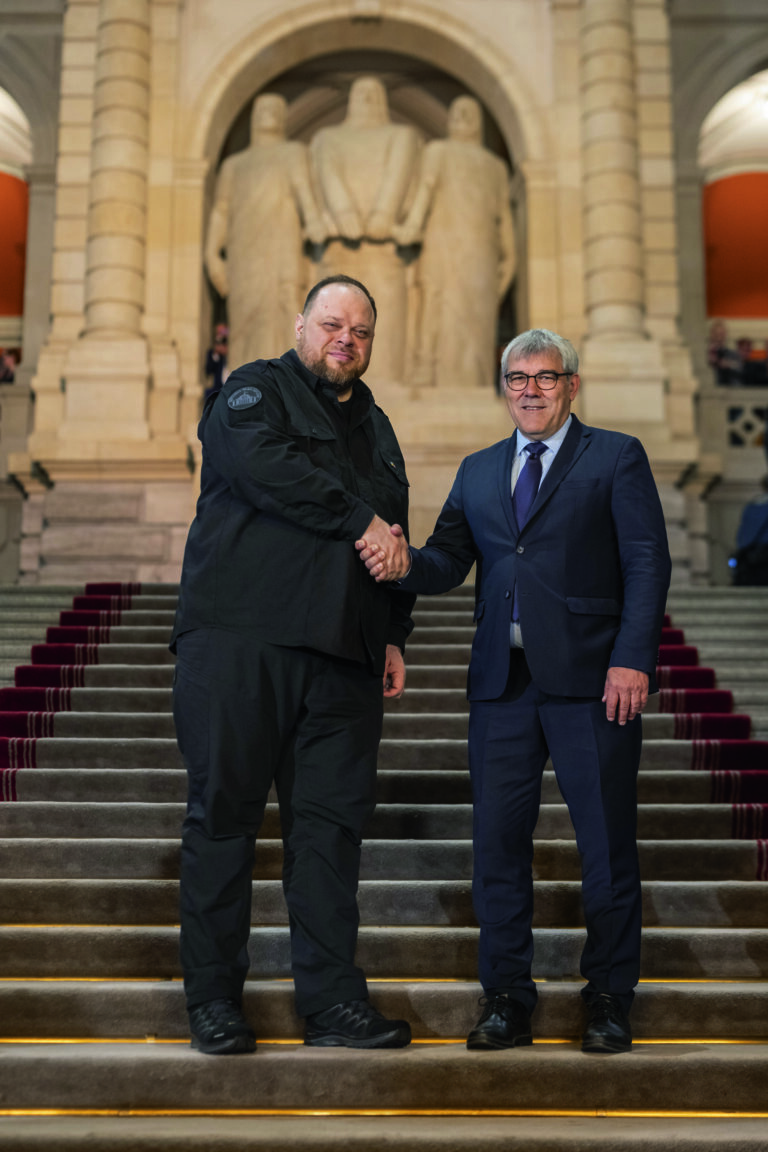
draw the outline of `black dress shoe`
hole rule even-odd
[[[628,1018],[626,1013],[617,997],[609,994],[599,994],[587,1007],[587,1021],[582,1040],[582,1051],[594,1053],[617,1053],[629,1051],[632,1044],[632,1036]]]
[[[469,1034],[466,1045],[469,1050],[497,1050],[532,1044],[530,1017],[522,1003],[502,993],[488,995],[480,1000],[483,1010],[476,1026]]]
[[[382,1048],[399,1048],[407,1046],[411,1040],[411,1028],[405,1020],[389,1020],[384,1017],[365,999],[342,1002],[306,1018],[305,1045],[316,1046],[340,1046],[363,1049]]]
[[[255,1035],[243,1015],[239,1004],[234,999],[216,999],[189,1010],[189,1016],[192,1047],[206,1054],[236,1054],[253,1052],[256,1046]]]

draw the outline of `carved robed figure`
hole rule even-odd
[[[405,263],[393,240],[396,223],[407,207],[407,195],[415,174],[420,142],[415,128],[390,122],[386,90],[381,81],[371,75],[355,79],[350,89],[346,119],[340,124],[321,129],[311,142],[311,155],[317,183],[334,231],[323,255],[322,270],[325,275],[343,273],[363,281],[370,289],[378,304],[376,347],[366,379],[370,381],[402,382],[405,368],[405,334],[407,329],[406,282]]]
[[[207,271],[218,292],[227,299],[230,334],[229,368],[257,359],[281,356],[292,337],[295,318],[301,306],[306,285],[305,237],[321,244],[326,234],[311,185],[306,145],[285,139],[286,103],[282,96],[266,93],[254,100],[250,147],[227,158],[220,169],[208,231],[205,255]]]
[[[417,267],[421,302],[414,384],[437,386],[492,386],[496,375],[496,331],[499,306],[510,285],[515,271],[514,227],[510,204],[508,171],[505,163],[482,145],[482,112],[477,100],[462,95],[450,104],[447,139],[431,141],[424,149],[419,183],[408,218],[394,233],[402,246],[421,242],[421,252]]]

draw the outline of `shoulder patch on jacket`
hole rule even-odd
[[[252,407],[259,403],[262,399],[262,394],[260,390],[253,387],[247,386],[239,389],[234,392],[228,397],[227,404],[231,409],[236,410]]]

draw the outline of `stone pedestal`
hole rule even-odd
[[[53,488],[32,492],[23,509],[20,583],[29,584],[83,583],[87,580],[111,580],[123,582],[175,582],[179,576],[188,525],[194,513],[191,481],[122,482],[114,480],[107,484],[84,480],[59,480]]]
[[[147,391],[149,368],[146,344],[141,338],[111,340],[91,338],[79,342],[72,347],[66,362],[64,381],[64,420],[57,432],[58,439],[69,444],[74,441],[145,441],[150,437],[147,417]],[[35,452],[35,436],[30,449]]]
[[[660,345],[652,340],[620,340],[590,336],[583,344],[580,368],[583,389],[581,400],[585,422],[636,434],[639,426],[652,426],[654,440],[669,441],[669,430],[665,423],[664,373]]]
[[[510,435],[514,428],[504,401],[489,388],[485,391],[446,387],[439,391],[439,404],[435,400],[435,390],[429,387],[422,389],[390,385],[377,391],[377,399],[393,424],[403,451],[410,485],[410,517],[411,539],[415,545],[422,545],[432,530],[437,516],[449,492],[462,459],[470,453],[486,447]]]

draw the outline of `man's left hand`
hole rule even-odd
[[[606,716],[610,722],[617,718],[619,725],[624,725],[642,712],[648,699],[649,675],[636,669],[621,667],[612,667],[608,669],[602,701],[606,704]]]
[[[403,655],[399,648],[394,645],[387,645],[385,669],[383,682],[384,686],[383,694],[385,698],[401,698],[405,687],[406,671]]]

